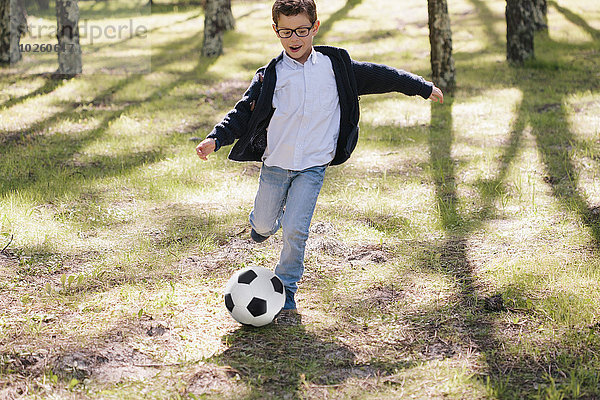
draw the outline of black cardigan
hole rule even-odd
[[[330,57],[335,75],[340,103],[340,129],[335,157],[330,164],[334,165],[341,164],[349,158],[357,143],[359,130],[359,95],[398,92],[411,96],[419,95],[428,100],[433,90],[433,84],[414,74],[383,65],[353,61],[345,49],[326,46],[314,46],[315,50]],[[274,111],[272,103],[276,82],[275,65],[283,58],[282,54],[258,70],[243,97],[207,137],[217,139],[217,150],[222,146],[233,144],[238,139],[228,157],[235,161],[261,161],[266,147],[267,129]]]

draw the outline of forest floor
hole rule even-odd
[[[214,59],[201,58],[203,15],[199,7],[158,5],[151,11],[127,2],[79,2],[87,28],[102,27],[105,36],[83,38],[84,74],[69,80],[55,80],[56,54],[25,52],[23,62],[0,71],[0,398],[105,399],[155,398],[342,399],[450,398],[455,399],[600,399],[600,5],[586,0],[549,1],[549,30],[536,35],[536,59],[519,68],[505,62],[504,1],[458,0],[449,2],[458,90],[441,105],[395,93],[361,97],[361,138],[350,161],[328,169],[307,244],[306,271],[296,298],[303,318],[300,324],[246,328],[232,320],[223,304],[222,289],[231,274],[248,264],[274,268],[282,245],[280,232],[260,245],[250,241],[248,219],[257,187],[259,164],[228,162],[227,147],[201,162],[193,148],[241,97],[256,70],[282,51],[270,25],[270,1],[233,2],[236,30],[225,34],[224,55]],[[317,43],[345,47],[356,60],[377,62],[430,76],[427,8],[421,0],[333,0],[319,3],[322,24]],[[23,44],[53,43],[52,35],[40,28],[54,23],[51,12],[29,14],[41,36],[24,38]],[[143,26],[143,34],[107,38],[112,26]]]

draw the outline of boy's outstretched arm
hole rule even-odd
[[[443,103],[443,92],[431,82],[418,75],[382,64],[378,64],[351,60],[357,84],[358,94],[374,94],[394,92],[399,92],[410,96],[419,95],[425,99],[429,99],[433,101]]]
[[[249,87],[242,97],[235,106],[224,118],[220,123],[216,125],[206,139],[196,146],[196,152],[199,158],[206,161],[208,155],[218,150],[221,146],[233,144],[236,139],[238,139],[248,132],[248,125],[255,105],[261,90],[263,78],[264,68],[260,68],[256,73]]]
[[[443,93],[439,88],[434,85],[433,88],[432,92],[429,98],[431,100],[435,102],[443,103],[444,97]]]
[[[199,158],[206,161],[208,155],[215,151],[216,145],[216,140],[213,138],[207,138],[202,141],[196,148],[196,152]]]

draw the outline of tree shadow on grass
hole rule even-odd
[[[400,368],[408,368],[408,362],[388,363],[383,362],[370,364],[358,363],[354,352],[347,346],[335,339],[325,339],[307,330],[302,324],[292,326],[272,325],[260,328],[251,328],[243,327],[222,338],[229,348],[208,360],[213,364],[230,366],[239,373],[251,391],[242,398],[259,398],[264,399],[287,398],[297,399],[306,397],[315,398],[326,398],[329,391],[335,391],[349,380],[354,379],[365,381],[373,378],[384,377]]]
[[[348,15],[353,9],[361,4],[363,0],[346,0],[346,4],[340,9],[335,12],[325,21],[321,25],[319,30],[319,34],[315,40],[315,44],[322,44],[323,39],[329,32],[333,27],[335,23],[344,19],[348,17]]]
[[[520,114],[529,114],[534,136],[544,164],[546,168],[546,175],[543,180],[551,186],[553,194],[568,212],[573,212],[588,229],[592,237],[594,247],[600,251],[600,217],[593,212],[593,208],[582,193],[579,187],[579,174],[573,162],[571,151],[576,139],[570,129],[566,111],[563,104],[557,105],[554,110],[544,110],[544,105],[524,99],[521,105]],[[534,89],[531,85],[527,84],[522,88],[525,93]]]
[[[530,125],[547,175],[543,181],[549,185],[555,198],[567,211],[575,214],[591,234],[591,244],[597,251],[600,241],[600,224],[580,189],[577,171],[572,156],[572,148],[577,141],[570,127],[567,114],[563,104],[571,93],[590,88],[576,77],[588,75],[590,65],[578,65],[578,71],[573,71],[573,64],[568,61],[573,50],[585,51],[598,46],[586,44],[575,50],[572,45],[553,42],[543,37],[537,43],[559,49],[559,57],[552,61],[533,61],[520,70],[514,70],[516,86],[523,92],[523,99],[518,107],[507,144],[499,161],[499,167],[494,178],[481,181],[478,186],[482,211],[467,215],[460,212],[455,180],[454,161],[451,154],[453,143],[451,103],[442,107],[433,106],[430,150],[432,171],[440,220],[447,237],[443,245],[436,251],[445,272],[460,284],[459,304],[448,312],[457,314],[466,324],[468,335],[485,356],[487,365],[488,389],[500,399],[527,398],[551,392],[560,386],[564,393],[574,395],[578,392],[590,399],[599,394],[597,384],[600,376],[594,372],[598,364],[597,358],[584,350],[571,348],[584,339],[592,354],[600,345],[597,339],[589,336],[589,332],[571,330],[545,343],[540,356],[533,354],[513,354],[514,350],[505,349],[503,338],[511,337],[510,332],[497,332],[495,317],[481,307],[490,298],[479,298],[475,273],[468,256],[468,236],[496,214],[494,203],[502,192],[501,188],[520,149],[526,127]],[[504,292],[494,296],[499,302],[498,308],[490,311],[496,312],[505,310],[503,303]],[[527,297],[519,288],[506,288],[510,296]],[[500,41],[490,30],[491,43],[496,44]],[[487,10],[480,1],[470,0],[475,4]],[[564,368],[570,369],[571,376],[565,375]],[[568,379],[579,386],[569,387]]]
[[[81,151],[88,145],[102,140],[113,123],[142,104],[151,104],[187,82],[195,82],[204,78],[208,69],[217,59],[199,58],[197,64],[192,70],[180,74],[171,81],[160,86],[154,85],[154,89],[141,101],[114,100],[126,87],[144,79],[141,74],[120,79],[100,92],[90,101],[83,104],[76,102],[65,103],[66,112],[54,114],[23,129],[0,133],[0,142],[7,156],[0,159],[0,168],[5,171],[0,178],[0,198],[15,192],[25,197],[30,192],[39,207],[57,208],[63,198],[69,199],[69,211],[76,214],[54,215],[59,221],[71,224],[73,228],[86,227],[93,233],[96,228],[88,221],[80,221],[78,212],[93,217],[110,205],[105,202],[116,194],[103,191],[98,193],[93,184],[99,179],[123,175],[142,166],[155,163],[163,159],[166,154],[161,146],[146,150],[136,150],[131,152],[119,151],[112,155],[100,154],[81,158]],[[163,68],[190,54],[199,54],[200,42],[193,40],[196,34],[164,44],[158,48],[159,52],[153,59],[155,68]],[[96,259],[89,254],[49,254],[47,247],[6,248],[6,254],[18,262],[29,256],[33,257],[31,265],[36,268],[50,258],[63,259]],[[157,226],[166,225],[165,248],[175,245],[179,248],[192,248],[191,237],[213,235],[212,226],[207,230],[206,220],[189,219],[199,223],[198,232],[188,232],[191,236],[177,236],[180,222],[171,221],[175,226],[169,227],[170,215]],[[90,128],[75,133],[62,133],[48,134],[48,128],[62,121],[80,121],[90,117],[97,118],[99,123]],[[93,276],[77,287],[77,291],[92,291],[117,285],[123,282],[122,271],[118,271],[110,282],[96,282]],[[76,261],[74,270],[61,268],[58,273],[79,273],[78,265],[88,261]],[[100,227],[110,227],[113,223],[103,215],[98,215]],[[38,280],[32,283],[35,287],[46,285]],[[88,103],[94,107],[89,111]],[[92,205],[92,211],[85,211]],[[45,271],[52,274],[57,271]]]
[[[151,8],[146,4],[142,4],[139,2],[91,1],[79,1],[80,17],[81,22],[85,19],[90,20],[98,20],[114,18],[127,18],[137,14],[146,15],[150,15]],[[55,8],[51,6],[47,9],[42,9],[29,7],[30,13],[29,18],[41,18],[52,21],[56,19]]]
[[[451,151],[453,143],[451,103],[440,107],[434,105],[432,111],[432,131],[430,145],[432,172],[436,190],[437,206],[441,224],[447,237],[440,246],[429,249],[435,255],[426,257],[423,263],[431,265],[431,259],[439,260],[436,270],[448,275],[450,279],[458,284],[457,303],[447,308],[420,315],[417,319],[429,320],[431,326],[463,333],[460,339],[463,347],[474,348],[485,355],[486,367],[484,374],[490,380],[485,383],[489,392],[501,399],[526,398],[534,395],[549,386],[550,378],[561,379],[557,372],[571,364],[590,376],[581,378],[579,384],[584,385],[596,379],[591,373],[596,362],[593,357],[583,357],[558,348],[571,344],[563,343],[561,337],[550,340],[543,352],[543,358],[531,354],[517,355],[506,349],[504,341],[517,334],[511,326],[500,328],[495,313],[507,310],[502,299],[507,297],[527,298],[520,288],[505,288],[509,296],[499,293],[492,297],[485,297],[469,257],[469,235],[494,215],[493,204],[500,192],[496,190],[481,190],[482,207],[486,212],[466,216],[459,211],[454,169]],[[518,118],[501,160],[496,178],[488,182],[488,188],[501,184],[506,176],[508,168],[518,150],[520,130],[523,120]],[[582,392],[595,393],[596,388],[582,386]],[[450,317],[445,319],[441,327],[439,323],[440,313]],[[599,346],[593,340],[588,342],[591,348]],[[555,368],[553,375],[545,373]]]
[[[0,105],[0,110],[3,110],[24,102],[31,98],[38,96],[45,95],[50,93],[64,84],[67,81],[62,79],[59,80],[52,77],[51,74],[42,74],[40,75],[34,75],[33,77],[41,76],[45,79],[45,83],[39,88],[25,95],[9,99]]]
[[[591,35],[594,40],[600,40],[600,30],[596,29],[589,25],[585,19],[579,15],[573,12],[567,8],[560,5],[555,1],[549,1],[548,4],[554,7],[559,12],[568,20],[572,23],[578,26]]]
[[[180,85],[204,73],[217,60],[201,58],[195,68],[169,83],[159,87],[142,100],[137,101],[114,101],[115,96],[127,86],[143,79],[143,75],[137,75],[120,80],[97,95],[90,103],[97,107],[91,113],[83,109],[81,103],[76,102],[65,104],[66,112],[54,114],[23,129],[2,133],[0,138],[9,157],[2,160],[8,173],[2,177],[0,195],[10,191],[21,191],[47,183],[45,195],[50,201],[57,193],[65,193],[66,186],[78,191],[88,178],[99,178],[121,174],[139,166],[158,161],[162,156],[160,149],[142,151],[137,154],[125,154],[110,156],[97,156],[83,163],[73,163],[74,157],[86,146],[101,139],[114,121],[127,114],[140,105],[156,101]],[[94,128],[79,132],[75,135],[65,134],[45,135],[44,132],[51,126],[61,121],[77,121],[99,114],[100,123]],[[165,44],[163,52],[153,59],[154,66],[158,68],[171,64],[178,51],[187,55],[192,37]]]
[[[570,130],[567,114],[562,105],[568,95],[579,90],[572,88],[545,96],[538,96],[540,89],[561,87],[567,65],[559,59],[557,73],[552,75],[551,82],[532,79],[538,76],[547,77],[546,73],[537,74],[536,69],[549,67],[546,63],[531,64],[515,76],[515,82],[525,96],[519,107],[495,176],[478,184],[480,205],[482,210],[467,214],[461,211],[456,179],[456,161],[452,155],[454,140],[451,99],[444,105],[432,105],[432,118],[429,138],[430,164],[440,222],[446,236],[440,243],[426,244],[428,256],[422,260],[424,267],[433,266],[432,259],[438,260],[433,267],[457,284],[456,301],[444,308],[424,310],[417,318],[427,321],[422,333],[425,347],[438,343],[437,329],[460,331],[460,345],[467,346],[482,354],[486,362],[481,378],[492,396],[503,399],[528,398],[551,393],[558,385],[567,393],[575,395],[577,390],[588,399],[598,395],[597,350],[600,346],[593,327],[588,330],[569,330],[541,343],[539,353],[515,351],[506,340],[518,339],[520,323],[508,324],[500,320],[497,313],[507,311],[503,300],[506,296],[528,298],[523,288],[509,287],[492,297],[486,297],[470,257],[470,235],[496,216],[495,203],[499,197],[511,166],[519,153],[526,127],[530,125],[547,174],[545,181],[549,184],[556,199],[568,210],[575,213],[589,230],[596,247],[599,241],[597,224],[591,217],[590,207],[580,189],[570,149],[576,141],[575,136]],[[253,386],[253,396],[267,396],[265,389],[277,392],[282,385],[274,381],[271,386],[260,381],[259,368],[254,369],[254,358],[262,356],[265,346],[241,337],[236,337],[230,352],[226,351],[214,361],[232,365],[244,372],[245,378]],[[296,379],[300,372],[293,372],[287,382],[297,394],[301,380]],[[271,355],[264,359],[260,358],[259,366],[272,361],[275,357]],[[560,45],[562,51],[568,55],[572,45]],[[441,352],[446,358],[455,353],[450,349]],[[527,316],[528,311],[516,310],[517,316]],[[550,118],[540,118],[538,114],[553,113]],[[490,31],[496,45],[502,41]],[[586,66],[577,73],[590,73]],[[332,369],[326,363],[317,369]],[[578,387],[569,388],[569,378]],[[496,66],[484,66],[483,70],[490,71]],[[549,104],[550,99],[556,98],[556,105]],[[580,90],[587,90],[587,86],[579,86]],[[290,354],[294,360],[299,354]],[[584,51],[589,45],[578,49]],[[563,371],[571,366],[575,369]],[[411,366],[398,366],[405,369]]]
[[[500,38],[493,29],[493,25],[488,23],[482,23],[483,28],[488,41],[488,47],[495,49],[504,49],[505,41]],[[483,0],[469,0],[477,10],[477,13],[480,17],[482,21],[490,21],[495,19],[495,16],[493,12]]]
[[[203,2],[199,1],[178,1],[180,2],[158,3],[154,3],[150,6],[152,14],[178,13],[193,10],[203,10]]]
[[[510,145],[501,163],[501,173],[491,185],[498,185],[502,181],[520,143],[526,127],[531,126],[546,172],[545,182],[550,186],[555,197],[565,209],[576,214],[590,232],[596,249],[600,249],[600,218],[595,213],[582,192],[572,154],[573,147],[577,145],[577,139],[570,128],[570,124],[564,104],[573,93],[600,89],[600,82],[593,74],[596,62],[585,57],[576,62],[572,61],[574,55],[600,51],[600,42],[596,41],[579,45],[554,41],[544,31],[536,35],[537,59],[529,62],[522,68],[510,71],[514,76],[514,81],[523,94],[523,99],[517,110],[517,115],[511,131]],[[570,21],[589,31],[589,26],[584,19],[552,2],[553,7],[567,16]],[[469,0],[478,6],[478,12],[483,15],[490,12],[486,5],[476,0]],[[553,52],[551,60],[539,49],[546,46]],[[500,40],[491,30],[488,34],[491,43]],[[550,75],[551,83],[546,80]]]
[[[153,90],[141,100],[115,100],[125,88],[146,78],[142,75],[136,75],[117,80],[84,104],[77,102],[64,102],[66,112],[54,114],[23,129],[0,132],[0,143],[8,156],[0,158],[0,167],[7,172],[0,176],[0,198],[15,192],[26,197],[30,192],[40,208],[46,207],[58,214],[52,216],[62,223],[70,223],[74,229],[83,228],[92,233],[98,228],[120,227],[121,222],[112,220],[102,213],[112,206],[109,199],[119,195],[95,187],[96,180],[108,177],[121,176],[142,166],[155,163],[163,159],[166,153],[160,146],[147,150],[117,152],[113,155],[100,154],[82,158],[80,152],[88,145],[102,140],[113,123],[142,104],[150,104],[171,93],[178,87],[187,83],[208,80],[206,72],[218,59],[198,58],[197,65],[189,71],[177,74],[173,80],[161,85],[153,85]],[[188,213],[183,217],[180,211],[170,213],[157,223],[156,228],[165,228],[155,243],[159,251],[171,251],[174,245],[181,251],[192,249],[195,240],[211,238],[219,242],[225,240],[218,230],[231,213],[221,213],[216,221],[209,215],[199,216]],[[199,54],[199,45],[195,34],[177,39],[157,47],[157,55],[153,57],[153,67],[159,70],[192,55]],[[6,248],[6,254],[15,259],[31,256],[31,264],[36,272],[47,259],[91,258],[90,254],[51,254],[46,247]],[[99,123],[91,128],[78,131],[74,134],[62,133],[48,134],[48,128],[62,121],[81,121],[90,117],[98,119]],[[94,281],[77,287],[75,291],[90,291],[122,284],[123,276],[119,271],[107,285]],[[76,264],[74,270],[60,268],[59,273],[80,273]],[[61,211],[60,206],[62,197],[68,199],[68,209]],[[99,222],[96,227],[87,217],[97,217]],[[230,43],[239,39],[232,36]],[[45,271],[52,274],[57,271]]]
[[[153,55],[151,61],[153,70],[158,70],[185,58],[191,54],[199,54],[200,43],[196,40],[198,33],[193,33],[192,35],[153,47],[158,50],[158,55]],[[58,121],[78,117],[82,112],[76,109],[83,104],[77,102],[60,104],[70,111],[66,114],[56,113],[31,125],[18,130],[7,132],[0,132],[0,143],[18,141]],[[142,103],[158,99],[179,85],[200,78],[217,59],[200,58],[197,65],[193,70],[181,74],[181,77],[169,85],[158,89],[147,98],[138,102],[123,102],[127,105],[135,106]],[[106,103],[113,103],[113,99],[118,92],[127,86],[144,79],[144,74],[131,75],[120,80],[100,93],[89,103],[95,105]],[[49,80],[43,88],[21,98],[10,100],[0,107],[6,108],[24,101],[39,94],[49,94],[53,89],[53,83]],[[237,35],[230,37],[230,42],[234,43],[242,39]],[[194,19],[197,14],[179,22],[182,23]],[[121,111],[116,117],[120,116],[125,111]],[[57,85],[63,84],[61,79]],[[116,119],[108,117],[108,121]]]
[[[102,119],[98,126],[73,136],[68,134],[29,136],[28,131],[3,138],[8,157],[3,157],[0,163],[9,173],[0,177],[0,196],[14,191],[24,195],[30,190],[34,193],[36,200],[51,207],[62,197],[70,198],[69,213],[64,216],[64,221],[75,227],[84,227],[93,232],[98,227],[110,227],[112,223],[104,212],[109,204],[104,204],[104,197],[113,195],[109,193],[96,194],[90,184],[98,179],[122,175],[141,166],[158,162],[166,155],[161,148],[108,155],[98,155],[79,161],[76,155],[87,145],[101,139],[112,123],[138,106],[139,102],[114,102],[113,97],[123,88],[142,77],[136,76],[129,79],[122,79],[97,95],[91,102],[96,105],[109,104],[117,111],[102,109],[96,112]],[[184,227],[176,215],[169,215],[156,226],[165,226],[165,237],[156,242],[159,249],[176,246],[180,249],[192,247],[194,239],[204,236],[217,236],[216,226],[203,218],[187,214],[187,223]],[[203,74],[216,60],[202,58],[194,69],[175,80],[154,90],[143,102],[152,103],[180,85]],[[23,254],[34,257],[31,265],[36,268],[50,258],[62,259],[80,257],[76,255],[49,254],[44,248],[13,248],[6,251],[21,262]],[[92,276],[74,288],[77,292],[103,290],[122,283],[124,279],[134,278],[118,273],[99,282]],[[77,109],[62,115],[56,115],[36,124],[32,129],[37,130],[54,121],[78,119],[90,114]],[[169,64],[168,57],[161,55],[161,66]],[[96,217],[100,225],[96,228],[88,219]],[[195,231],[189,230],[192,222],[198,223]],[[75,270],[58,271],[78,274],[77,265]],[[165,46],[168,51],[173,51],[173,43]],[[48,283],[37,280],[34,284],[42,286]],[[54,215],[55,219],[63,221],[62,215]],[[146,279],[147,275],[141,274],[140,279]],[[91,258],[84,253],[82,258]]]

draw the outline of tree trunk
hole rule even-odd
[[[202,55],[208,57],[216,57],[223,53],[223,32],[234,29],[235,25],[235,21],[231,9],[231,0],[207,0],[205,8],[204,37]]]
[[[547,0],[533,0],[534,24],[536,31],[544,31],[548,29],[547,18]]]
[[[435,84],[445,92],[452,93],[455,87],[455,70],[452,52],[452,36],[451,27],[447,4],[447,0],[428,0],[429,30],[429,34],[431,50],[431,57],[432,78]]]
[[[21,36],[27,32],[27,17],[24,5],[22,0],[0,0],[0,64],[12,64],[18,62],[22,57],[19,46]]]
[[[40,8],[40,9],[45,10],[49,9],[49,0],[38,0],[38,4]]]
[[[58,46],[59,44],[58,55],[58,66],[57,75],[73,76],[82,73],[82,64],[81,49],[79,39],[79,27],[78,29],[79,15],[78,0],[56,0],[57,32]]]
[[[49,0],[37,0],[38,8],[39,6],[40,10],[48,10],[49,8]]]
[[[507,35],[507,60],[512,63],[520,65],[526,60],[534,58],[534,23],[533,0],[507,0],[506,11]]]

